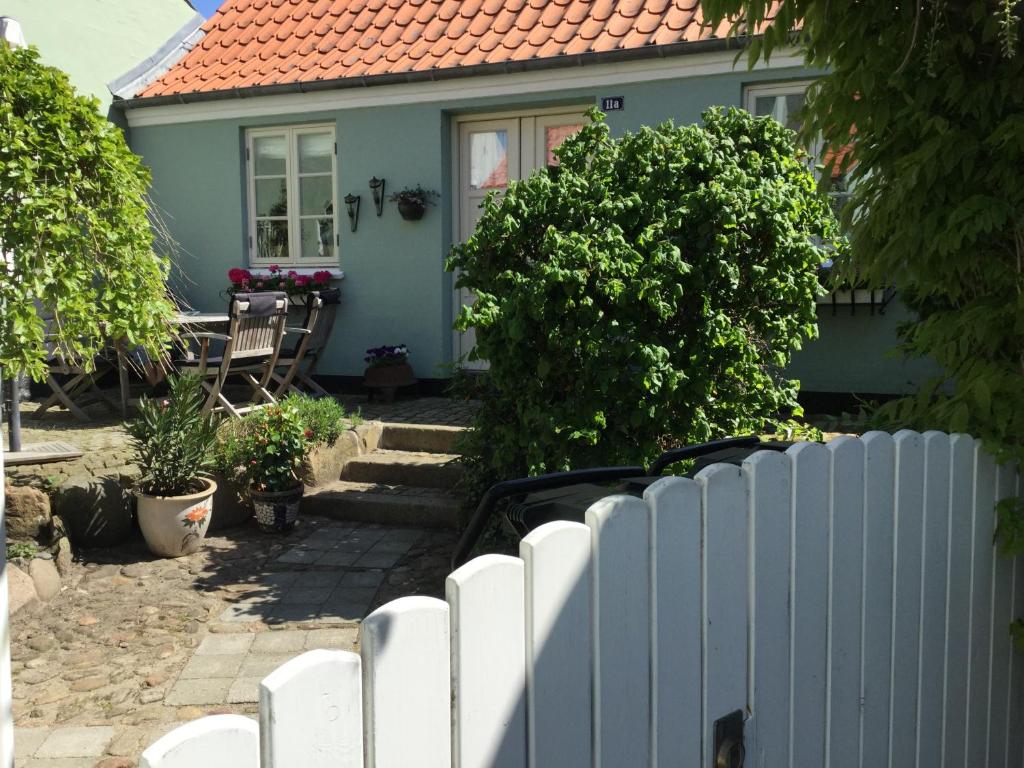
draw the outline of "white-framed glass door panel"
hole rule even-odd
[[[473,232],[482,212],[481,205],[488,194],[505,190],[511,180],[519,179],[521,174],[520,124],[518,119],[471,121],[460,124],[459,156],[460,184],[459,226],[460,241],[465,241]],[[456,335],[456,358],[463,358],[475,347],[475,332],[470,329]],[[472,304],[476,297],[467,289],[457,289],[457,307]],[[463,368],[486,370],[487,362],[479,361],[463,361]]]

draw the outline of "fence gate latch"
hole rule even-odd
[[[744,718],[742,710],[737,710],[715,721],[714,726],[714,742],[715,768],[743,768],[745,759],[744,734]]]

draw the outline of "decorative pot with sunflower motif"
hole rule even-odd
[[[138,494],[138,520],[144,537],[149,548],[154,554],[164,557],[180,557],[192,554],[199,549],[208,529],[212,515],[213,497],[218,485],[211,479],[200,478],[205,487],[200,491],[186,496],[161,497]]]

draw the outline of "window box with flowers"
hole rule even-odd
[[[302,305],[306,303],[306,298],[311,292],[326,288],[336,275],[329,270],[319,270],[309,274],[292,270],[284,271],[276,264],[270,266],[266,273],[242,268],[228,269],[227,276],[229,283],[224,295],[229,299],[236,293],[242,293],[266,291],[285,291],[293,304]]]

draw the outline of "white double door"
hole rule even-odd
[[[459,181],[458,238],[461,243],[473,233],[482,211],[480,206],[489,192],[505,190],[510,181],[528,177],[534,170],[558,164],[552,152],[568,137],[580,129],[587,120],[580,111],[544,113],[484,120],[466,120],[458,124],[458,160],[457,177]],[[471,330],[455,334],[454,347],[455,359],[462,359],[463,368],[482,370],[487,368],[486,361],[466,361],[465,357],[475,346],[475,332]],[[473,303],[475,296],[468,290],[456,289],[456,307]]]

